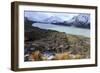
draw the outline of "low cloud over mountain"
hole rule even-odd
[[[88,28],[89,30],[90,26],[90,14],[78,13],[73,14],[75,13],[60,13],[46,12],[25,12],[25,18],[26,18],[31,21],[42,23],[48,23],[46,24],[51,23],[57,25],[71,26],[83,28]]]

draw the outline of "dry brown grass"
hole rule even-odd
[[[33,61],[37,61],[41,59],[40,51],[35,51],[34,53],[33,51],[29,57],[29,59]]]
[[[56,53],[53,59],[54,60],[63,60],[76,59],[81,59],[82,57],[82,55],[78,54],[70,54],[69,52],[66,52],[62,53]],[[36,52],[32,52],[29,57],[29,60],[32,61],[47,60],[48,60],[46,56],[45,58],[42,54],[41,55],[39,51],[34,51]]]
[[[82,57],[82,55],[78,54],[74,55],[74,54],[67,53],[69,52],[65,52],[63,53],[58,53],[56,54],[54,59],[57,60],[62,60],[75,59],[81,59]]]
[[[70,54],[66,52],[64,53],[58,53],[56,54],[54,59],[59,60],[65,60],[70,59],[69,55]]]

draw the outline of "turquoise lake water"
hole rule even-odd
[[[64,26],[51,24],[38,23],[34,23],[34,24],[31,25],[37,27],[38,27],[42,29],[46,29],[55,30],[61,32],[65,32],[67,34],[79,35],[87,37],[90,37],[90,29],[79,28],[70,26]]]

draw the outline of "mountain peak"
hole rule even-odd
[[[48,18],[43,21],[50,23],[62,22],[63,20],[60,18],[56,16],[52,16]]]

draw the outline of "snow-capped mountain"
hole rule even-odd
[[[53,23],[63,22],[63,19],[60,18],[56,16],[52,16],[44,20],[44,22]]]
[[[90,23],[90,15],[85,15],[87,14],[83,15],[85,14],[80,14],[77,16],[75,16],[71,19],[67,21],[70,23],[77,22]]]
[[[44,14],[36,13],[38,14],[34,13],[37,14],[32,16],[30,14],[30,16],[28,15],[25,17],[29,18],[27,19],[33,21],[39,23],[37,22],[42,23],[50,23],[58,25],[71,26],[85,28],[90,28],[90,15],[88,14],[84,14],[80,13],[82,14],[73,15],[67,14],[66,18],[63,14],[62,16],[60,15],[61,16],[52,14],[46,15],[48,14]]]
[[[90,15],[85,15],[87,14],[83,15],[85,14],[81,14],[77,16],[75,16],[70,20],[66,22],[69,24],[70,24],[70,26],[78,27],[85,28],[90,28]]]

